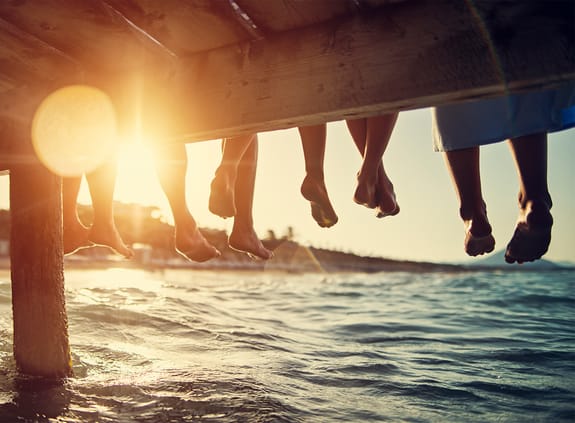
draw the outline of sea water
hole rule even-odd
[[[174,270],[156,271],[109,269],[66,272],[67,306],[75,376],[62,383],[34,380],[17,375],[12,357],[10,284],[7,276],[0,280],[0,421],[105,422],[330,422],[405,421],[410,422],[575,421],[575,271],[531,272],[379,273],[303,273],[207,271]]]

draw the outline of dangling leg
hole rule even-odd
[[[387,175],[383,163],[383,156],[388,145],[396,122],[399,114],[396,112],[376,117],[368,118],[367,125],[367,135],[364,162],[358,181],[361,181],[361,176],[364,172],[371,176],[375,170],[377,177],[375,187],[375,195],[377,214],[378,218],[395,215],[399,213],[400,209],[397,201],[392,182]],[[367,180],[372,179],[368,176]],[[362,184],[358,183],[358,187]]]
[[[252,212],[258,153],[258,145],[257,136],[254,135],[246,150],[240,160],[237,169],[237,177],[234,189],[234,193],[236,213],[234,220],[232,231],[229,237],[229,246],[233,249],[266,260],[272,257],[273,253],[265,248],[257,236],[253,226],[253,216]]]
[[[363,119],[347,121],[347,125],[354,141],[363,158],[362,166],[358,174],[358,184],[354,196],[354,201],[367,207],[376,209],[378,218],[399,214],[400,209],[394,192],[393,186],[384,169],[383,158],[399,113],[392,113],[384,115]]]
[[[479,158],[480,152],[478,147],[446,152],[444,156],[460,203],[460,215],[464,223],[466,232],[464,246],[467,254],[473,256],[491,252],[495,246],[495,241],[491,233],[492,229],[487,217],[486,205],[482,197]]]
[[[117,170],[115,160],[111,160],[85,176],[87,180],[92,200],[94,212],[94,218],[92,226],[89,231],[89,240],[95,244],[105,246],[122,255],[127,258],[131,258],[134,254],[132,250],[125,245],[116,227],[113,214],[113,200]]]
[[[304,154],[305,162],[306,175],[301,186],[301,192],[304,198],[310,202],[312,216],[320,227],[330,227],[336,224],[338,220],[337,216],[330,201],[324,179],[324,160],[326,140],[326,124],[313,126],[301,127],[298,128],[300,135]]]
[[[552,206],[552,202],[547,183],[547,137],[546,133],[540,133],[508,140],[517,168],[520,186],[519,199],[519,215],[516,228],[512,238],[507,247],[505,257],[507,263],[533,261],[539,259],[546,253],[551,240],[551,231],[553,220],[550,210]]]
[[[63,242],[64,254],[72,254],[80,249],[89,247],[94,244],[88,239],[89,235],[89,229],[82,224],[77,213],[77,198],[82,179],[81,177],[76,177],[72,178],[62,178],[62,199],[63,221]]]
[[[367,119],[361,118],[362,119],[346,120],[346,124],[354,142],[362,158],[362,167],[365,155],[367,134]],[[353,198],[356,203],[375,207],[375,188],[369,189],[369,187],[363,187],[360,191],[359,182]],[[359,172],[358,177],[359,179]]]
[[[213,181],[212,179],[209,202],[209,210],[214,214],[224,218],[232,217],[236,215],[234,193],[238,170],[238,166],[241,159],[245,152],[249,147],[255,136],[254,134],[227,138],[222,141],[222,158],[220,164],[215,173]]]
[[[191,261],[203,262],[219,256],[220,252],[207,241],[199,230],[196,222],[188,209],[186,201],[186,184],[185,180],[187,167],[187,156],[184,144],[172,144],[156,148],[156,168],[160,183],[170,205],[175,223],[175,242],[176,250],[183,256]]]

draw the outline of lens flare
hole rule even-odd
[[[56,90],[44,99],[35,114],[32,124],[32,139],[35,152],[44,165],[53,172],[64,177],[78,176],[95,169],[111,157],[115,150],[117,143],[117,132],[115,111],[111,99],[102,91],[96,88],[84,85],[73,85]]]

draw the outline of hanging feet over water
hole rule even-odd
[[[128,259],[132,258],[135,255],[132,249],[125,245],[117,229],[114,224],[102,224],[95,222],[89,230],[88,239],[93,245],[103,246],[110,249],[114,252]]]
[[[375,188],[376,212],[376,218],[383,218],[389,216],[395,216],[400,212],[400,208],[396,198],[394,188],[392,183],[385,173],[380,171],[378,174],[378,181]]]
[[[175,241],[176,251],[188,260],[199,262],[204,262],[214,258],[221,256],[221,252],[209,243],[202,234],[196,225],[190,224],[186,225],[180,225],[176,228]]]
[[[393,185],[391,181],[382,169],[378,170],[375,180],[365,176],[360,172],[357,178],[357,184],[353,199],[356,203],[375,210],[377,218],[381,218],[389,216],[395,216],[401,211],[397,201]]]
[[[507,246],[505,254],[505,259],[507,263],[518,263],[531,262],[540,259],[547,252],[551,239],[551,231],[553,223],[549,202],[541,201],[528,201],[524,206],[520,206],[520,211],[516,227],[512,238]]]
[[[474,223],[470,222],[466,224],[466,231],[464,243],[464,247],[467,254],[471,256],[476,256],[485,254],[489,253],[493,251],[495,247],[495,240],[491,232],[491,228],[487,231],[483,231],[484,234],[480,235],[473,233],[473,224]]]
[[[492,252],[495,247],[495,240],[492,234],[492,229],[487,216],[487,207],[483,200],[480,207],[468,209],[463,206],[460,210],[460,215],[463,221],[465,229],[465,233],[464,248],[466,253],[470,256],[477,256]]]
[[[72,220],[68,222],[64,222],[63,227],[63,251],[65,255],[70,255],[75,253],[82,249],[88,248],[95,245],[89,240],[89,235],[90,229],[77,220]]]
[[[226,171],[224,167],[220,166],[217,170],[213,179],[210,187],[209,208],[210,212],[223,218],[227,218],[234,217],[237,213],[235,205],[235,179]]]
[[[82,249],[98,246],[103,246],[109,248],[115,253],[129,259],[134,256],[133,250],[126,246],[116,228],[115,225],[103,224],[96,223],[89,227],[84,226],[78,219],[64,222],[63,229],[63,251],[65,255],[70,255],[75,253]]]
[[[310,202],[312,216],[319,226],[324,228],[328,228],[336,224],[338,220],[338,217],[331,203],[324,183],[321,183],[313,179],[307,174],[301,186],[301,193],[304,198]]]
[[[239,252],[246,253],[250,258],[257,259],[267,260],[273,258],[273,252],[267,249],[260,240],[254,230],[252,224],[243,224],[236,219],[234,223],[233,229],[228,239],[228,244],[231,249]]]

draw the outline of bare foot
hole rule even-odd
[[[376,213],[377,218],[383,218],[389,216],[395,216],[401,211],[397,201],[393,185],[385,173],[378,172],[378,182],[376,186],[375,193],[377,204],[376,208],[377,214]]]
[[[490,234],[483,236],[477,236],[473,235],[470,231],[466,231],[466,235],[464,243],[466,253],[471,256],[481,255],[492,252],[495,246],[495,241],[494,237]]]
[[[265,260],[267,260],[273,257],[273,252],[265,248],[257,236],[252,226],[244,226],[235,222],[233,229],[228,241],[230,248],[231,248],[237,251],[246,253],[252,258],[259,258]]]
[[[492,252],[495,247],[495,240],[492,234],[492,229],[487,218],[486,210],[470,219],[464,219],[465,231],[465,236],[464,245],[465,251],[468,255],[473,256],[481,255]]]
[[[107,247],[116,253],[128,258],[132,258],[134,254],[133,250],[126,246],[116,228],[114,224],[107,224],[105,225],[96,223],[89,229],[88,238],[93,244]]]
[[[236,213],[234,191],[235,182],[228,173],[220,166],[217,170],[214,178],[211,184],[211,187],[209,201],[209,208],[210,212],[223,218],[233,217]]]
[[[183,228],[180,227],[176,228],[176,251],[188,260],[199,262],[204,262],[221,255],[220,251],[210,244],[208,242],[196,226]]]
[[[73,221],[65,222],[63,228],[63,250],[65,255],[73,254],[79,250],[93,246],[93,243],[89,239],[89,229],[83,225],[77,220]]]
[[[337,216],[329,199],[324,182],[320,183],[312,179],[309,175],[305,177],[301,187],[301,192],[304,198],[310,202],[312,216],[319,226],[327,228],[336,224],[338,220]]]
[[[549,205],[542,201],[528,201],[525,207],[521,207],[515,231],[507,247],[505,255],[505,259],[507,263],[520,263],[534,261],[540,259],[547,252],[551,239],[551,230],[553,223],[553,219],[551,214]]]
[[[377,204],[376,194],[376,178],[367,177],[359,173],[357,177],[358,182],[355,190],[353,199],[356,203],[372,209],[376,208]]]

